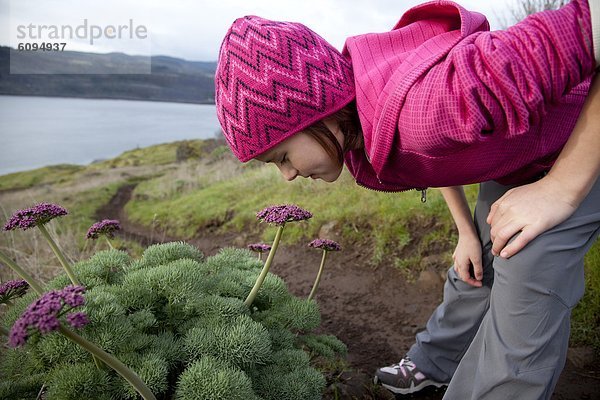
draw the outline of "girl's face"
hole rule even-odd
[[[306,132],[302,131],[288,138],[271,149],[264,153],[256,157],[257,160],[268,163],[272,162],[278,167],[284,177],[289,181],[293,180],[298,176],[315,179],[321,179],[327,182],[334,182],[339,176],[343,167],[330,157],[322,146]],[[329,128],[343,147],[343,137],[333,120],[325,119],[325,125]]]

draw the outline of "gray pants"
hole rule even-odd
[[[600,230],[600,180],[598,180],[589,195],[570,218],[536,238],[517,254],[509,259],[496,258],[491,255],[490,227],[485,221],[491,205],[510,188],[490,181],[481,185],[474,218],[482,245],[484,275],[482,288],[476,288],[465,284],[451,268],[444,289],[444,299],[429,319],[425,331],[419,333],[408,355],[426,375],[437,381],[450,383],[443,399],[456,400],[468,400],[549,399],[565,363],[570,331],[570,313],[584,293],[583,257],[596,239]]]

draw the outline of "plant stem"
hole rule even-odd
[[[262,269],[260,274],[255,283],[250,293],[244,302],[246,306],[250,307],[256,297],[261,286],[263,282],[266,277],[271,265],[281,237],[285,224],[279,226],[275,236],[273,244],[266,261]]]
[[[109,239],[107,238],[109,237],[104,236],[104,237],[110,248],[110,249],[114,250],[114,248]]]
[[[41,397],[43,393],[45,386],[45,384],[42,384],[42,386],[39,391],[37,396],[36,399],[37,400],[41,399]]]
[[[0,250],[0,261],[8,266],[23,279],[27,282],[30,286],[38,295],[42,295],[43,290],[40,284],[30,275],[11,259],[2,252]]]
[[[0,334],[5,336],[9,336],[10,332],[8,329],[3,326],[0,325]]]
[[[321,279],[322,273],[324,269],[324,265],[328,251],[327,250],[323,250],[323,254],[321,262],[317,276],[313,285],[313,287],[308,297],[308,300],[312,300],[314,296],[315,295]]]
[[[137,392],[146,400],[156,400],[154,395],[137,374],[116,358],[89,341],[64,326],[60,325],[59,328],[59,332],[82,347],[96,357],[97,357],[114,370],[132,385]]]
[[[80,285],[80,284],[72,270],[69,264],[61,251],[58,246],[52,238],[47,230],[43,224],[39,224],[41,225],[37,225],[40,230],[46,239],[65,270],[72,283],[75,285]]]

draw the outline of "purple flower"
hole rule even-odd
[[[5,303],[15,298],[21,297],[25,294],[29,287],[29,284],[24,280],[10,280],[1,284],[0,285],[0,304]]]
[[[19,347],[24,345],[28,337],[28,323],[22,319],[18,319],[14,324],[10,332],[9,337],[9,345],[14,348]]]
[[[261,243],[257,243],[255,244],[250,244],[246,247],[252,251],[260,253],[266,252],[270,250],[271,250],[271,246],[267,244]]]
[[[326,250],[324,251],[338,251],[342,250],[340,244],[334,241],[327,239],[316,239],[311,242],[307,245],[310,247]]]
[[[68,314],[66,318],[68,323],[73,327],[76,328],[81,328],[88,324],[90,322],[86,314],[82,312],[75,312],[77,313],[72,313]]]
[[[40,315],[37,321],[36,327],[39,331],[39,332],[43,334],[51,332],[57,330],[59,327],[59,322],[57,316],[53,314],[44,314]]]
[[[25,230],[39,225],[43,225],[55,218],[60,216],[67,215],[67,210],[62,207],[55,204],[47,203],[41,203],[30,208],[19,210],[13,214],[3,228],[7,231],[19,228]]]
[[[54,290],[46,293],[29,305],[25,313],[29,313],[29,315],[34,316],[34,315],[39,316],[46,314],[52,313],[56,313],[62,309],[62,291]]]
[[[70,285],[61,290],[53,290],[44,294],[28,306],[26,310],[14,324],[9,335],[9,346],[16,347],[24,345],[31,333],[37,331],[41,334],[45,334],[56,330],[60,327],[60,323],[59,319],[63,312],[83,304],[85,300],[83,295],[85,288],[81,286],[74,286]],[[84,320],[89,322],[84,313],[74,313],[67,316],[68,323],[75,327],[80,327],[85,325]]]
[[[105,235],[109,238],[114,238],[114,232],[121,230],[121,226],[119,220],[108,220],[106,219],[99,222],[94,223],[89,229],[86,235],[86,239],[97,239],[101,235]]]
[[[83,294],[85,291],[85,287],[79,286],[69,285],[62,290],[61,296],[64,302],[71,307],[77,307],[83,305],[85,301]]]
[[[258,219],[271,224],[282,226],[288,222],[306,220],[311,218],[312,214],[308,211],[300,208],[294,205],[276,205],[274,206],[270,206],[260,211],[256,215]]]

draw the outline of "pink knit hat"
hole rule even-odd
[[[217,115],[230,148],[240,161],[245,162],[263,153],[292,135],[339,110],[355,98],[355,91],[351,63],[331,45],[304,25],[297,23],[272,21],[254,16],[246,16],[235,21],[227,33],[221,46],[215,79]]]

